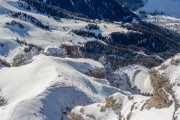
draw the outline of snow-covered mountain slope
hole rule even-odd
[[[164,12],[165,14],[166,15],[174,17],[180,18],[180,12],[179,14],[180,8],[180,1],[178,0],[144,0],[144,7],[138,9],[140,10],[137,11],[145,11],[150,13],[157,12],[155,11],[160,12]]]
[[[120,19],[126,19],[129,15],[124,13],[132,13],[114,1],[102,0],[69,0],[63,2],[55,7],[57,0],[53,1],[53,6],[49,5],[49,0],[39,0],[40,4],[45,4],[45,7],[38,4],[33,4],[37,0],[0,0],[0,120],[69,120],[69,116],[77,120],[85,119],[113,120],[121,117],[126,119],[130,118],[136,120],[140,118],[145,119],[145,114],[151,116],[154,120],[165,119],[171,120],[175,108],[178,115],[178,102],[171,103],[169,99],[167,100],[168,104],[164,104],[163,100],[159,100],[161,104],[151,104],[146,105],[151,99],[158,98],[158,94],[152,83],[152,72],[148,73],[149,70],[139,65],[150,67],[158,65],[175,54],[180,52],[180,46],[177,41],[180,36],[163,28],[141,21],[135,20],[135,23],[113,22],[102,20],[83,18],[83,15],[73,13],[74,9],[86,15],[93,14],[90,18],[96,17],[101,19],[105,18]],[[95,16],[92,11],[98,5],[103,5],[98,7]],[[83,11],[88,5],[92,6],[88,6],[91,11]],[[145,109],[153,106],[160,109],[151,108],[150,110]],[[83,110],[75,106],[85,106]],[[73,10],[71,11],[68,7],[69,3]],[[162,114],[167,113],[166,119]],[[63,9],[61,5],[67,5]],[[125,12],[119,13],[119,9]],[[172,39],[175,34],[177,37]],[[75,4],[79,7],[77,10]],[[57,17],[54,13],[58,13]],[[173,105],[177,105],[174,109]],[[160,108],[164,106],[168,108]],[[73,112],[69,112],[74,108]]]
[[[1,26],[0,32],[1,36],[0,40],[9,39],[14,39],[19,38],[17,39],[24,40],[24,39],[29,43],[35,43],[42,46],[45,45],[56,45],[65,42],[73,41],[75,43],[81,42],[85,42],[90,39],[88,38],[83,38],[71,33],[71,30],[76,29],[83,29],[90,23],[71,19],[61,19],[61,21],[57,21],[52,18],[49,18],[48,16],[35,13],[32,11],[28,11],[18,6],[18,0],[9,1],[7,0],[1,0],[0,8],[6,12],[1,13],[0,18],[0,28]],[[24,18],[24,16],[20,18],[16,18],[12,17],[10,13],[8,16],[8,12],[19,12],[29,15],[39,20],[42,24],[50,26],[49,30],[45,30],[40,27],[37,27],[36,24],[32,24],[31,21],[26,18]],[[96,32],[98,32],[104,34],[119,31],[127,31],[127,29],[120,28],[120,27],[114,24],[115,25],[108,25],[108,23],[100,23],[99,26],[100,26],[100,30]],[[19,23],[24,27],[22,28],[18,27],[18,23]],[[11,24],[12,22],[13,21],[17,22],[15,25]],[[106,26],[110,28],[108,29],[104,28],[104,26]]]
[[[71,34],[68,37],[68,32],[69,32],[73,29],[84,28],[88,23],[89,22],[75,20],[73,19],[64,19],[56,20],[47,16],[48,15],[37,14],[35,9],[33,9],[30,11],[29,11],[25,9],[21,6],[21,8],[19,4],[25,4],[24,2],[16,0],[10,0],[12,1],[5,0],[1,0],[0,3],[1,1],[0,7],[2,12],[1,13],[1,27],[4,28],[4,29],[1,30],[4,31],[4,35],[1,31],[2,36],[7,36],[5,33],[9,33],[13,35],[9,36],[10,38],[14,37],[27,37],[29,36],[34,37],[38,37],[35,39],[40,40],[45,38],[50,39],[55,41],[62,40],[59,42],[62,42],[63,41],[63,35],[64,36],[72,40],[75,39]],[[24,17],[26,15],[16,18],[15,16],[11,16],[10,12],[14,13],[19,12],[29,15],[37,19],[45,25],[49,25],[50,29],[51,30],[47,31],[40,28],[42,27],[36,28],[38,27],[33,27],[37,24],[34,24],[29,20]],[[114,24],[107,25],[109,24],[104,22],[103,24],[100,24],[101,30],[104,31],[114,32],[120,30],[122,29],[116,28],[118,26]],[[8,26],[4,23],[9,22],[10,22],[15,19],[18,23],[19,21],[23,26],[24,24],[24,29],[19,29],[18,27]],[[19,34],[19,36],[15,36],[11,33],[13,32]],[[43,38],[37,38],[39,37],[38,34],[40,34],[45,37]],[[12,31],[10,32],[4,30],[6,28],[8,28]],[[80,42],[85,40],[81,38],[78,38]],[[102,26],[106,26],[109,28],[110,26],[110,29],[106,29]],[[64,40],[65,41],[67,42],[69,40]]]
[[[40,54],[32,59],[32,60],[29,64],[19,67],[6,68],[2,68],[0,71],[1,78],[0,79],[0,88],[1,90],[0,95],[7,101],[7,105],[0,107],[0,112],[1,120],[53,120],[66,119],[69,110],[79,104],[88,104],[94,102],[100,102],[104,97],[113,94],[119,90],[109,86],[107,80],[103,79],[98,79],[85,75],[88,71],[93,70],[103,69],[103,66],[99,63],[89,59],[82,59],[60,58],[50,57]]]
[[[20,3],[25,3],[21,1],[15,0],[1,0],[0,3],[0,7],[1,11],[0,16],[0,36],[1,34],[0,41],[0,58],[3,59],[11,63],[13,58],[18,54],[23,52],[26,46],[18,43],[17,41],[22,42],[24,42],[28,44],[34,44],[43,48],[47,47],[48,46],[59,46],[62,44],[66,44],[70,42],[70,43],[82,45],[84,43],[88,41],[94,40],[95,38],[79,36],[72,32],[72,30],[78,30],[82,29],[87,31],[87,26],[92,22],[80,21],[81,20],[67,19],[63,18],[59,20],[56,20],[46,15],[39,14],[34,10],[29,11],[19,6]],[[115,32],[128,32],[128,30],[127,29],[120,26],[112,23],[102,22],[98,22],[97,24],[99,28],[99,29],[90,31],[97,36],[102,33],[102,36],[108,36],[110,33]],[[49,29],[47,30],[37,24],[42,24],[49,27]],[[20,13],[21,15],[17,17],[13,16],[12,15]],[[39,23],[36,23],[32,21],[39,21]]]
[[[180,104],[179,100],[180,98],[179,93],[179,89],[180,79],[179,81],[180,73],[179,71],[180,67],[180,56],[179,54],[163,63],[159,66],[154,68],[149,71],[151,84],[153,89],[153,96],[151,97],[144,96],[138,95],[133,95],[129,96],[121,94],[122,93],[117,93],[111,96],[107,97],[103,103],[96,103],[91,105],[83,106],[78,106],[72,110],[70,115],[72,120],[77,120],[75,119],[84,120],[89,120],[93,119],[102,120],[110,120],[108,119],[115,120],[178,120],[180,119],[179,114]]]
[[[121,68],[118,70],[114,72],[116,73],[120,73],[118,74],[126,73],[129,77],[131,84],[131,85],[135,86],[139,89],[141,93],[152,93],[152,85],[151,87],[148,71],[149,69],[146,68],[141,66],[135,65],[133,66],[129,66]]]
[[[50,45],[53,46],[59,46],[62,44],[69,42],[81,46],[87,42],[98,39],[109,44],[113,44],[113,49],[115,45],[126,45],[122,49],[127,51],[131,51],[130,56],[134,56],[134,51],[139,54],[142,47],[144,51],[148,51],[148,54],[157,54],[153,52],[158,52],[173,51],[173,56],[179,49],[179,44],[173,42],[176,41],[170,37],[175,34],[171,32],[162,30],[155,30],[151,28],[147,25],[138,25],[119,23],[106,22],[97,20],[84,19],[78,20],[73,19],[69,19],[62,17],[47,15],[47,13],[42,13],[37,10],[35,6],[30,5],[22,0],[1,0],[0,8],[1,10],[0,19],[1,17],[0,24],[0,28],[1,26],[0,32],[1,38],[0,38],[2,46],[0,46],[1,59],[6,59],[9,63],[13,58],[17,49],[19,52],[25,50],[21,45],[18,47],[14,47],[7,45],[9,43],[18,44],[13,41],[22,41],[28,44],[34,44],[43,48]],[[147,55],[146,57],[150,57],[155,61],[159,64],[163,60],[157,59],[159,60],[154,60],[155,58]],[[128,45],[135,45],[137,48],[132,48],[126,47]],[[11,49],[14,51],[9,52],[5,49]],[[151,67],[157,64],[151,63]],[[131,37],[128,37],[127,33],[130,34]],[[6,53],[1,52],[6,50]],[[140,56],[137,61],[139,62]],[[149,37],[153,35],[155,37]],[[124,39],[118,39],[122,37]],[[144,66],[144,63],[140,64]],[[150,67],[147,64],[146,67]],[[123,56],[128,56],[126,55],[120,55]],[[101,51],[105,53],[102,49]],[[10,56],[10,58],[6,57]],[[140,37],[133,37],[138,36]],[[86,58],[86,52],[85,55]],[[161,56],[167,56],[163,55]]]
[[[172,120],[173,112],[174,108],[173,104],[170,108],[157,109],[153,108],[149,109],[144,108],[147,101],[148,101],[149,97],[137,96],[129,96],[123,95],[119,93],[116,93],[106,98],[104,102],[102,103],[96,103],[91,105],[83,106],[79,106],[72,110],[70,115],[72,120],[91,120],[95,119],[100,120]]]

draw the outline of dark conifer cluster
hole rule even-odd
[[[12,12],[8,14],[11,14],[9,15],[15,18],[21,19],[22,20],[31,22],[32,24],[40,28],[47,30],[49,30],[49,25],[46,25],[44,24],[40,21],[34,17],[25,13],[19,12]],[[14,21],[13,24],[15,23]]]

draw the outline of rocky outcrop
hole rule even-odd
[[[6,60],[2,59],[0,59],[0,69],[3,67],[11,67],[11,66]]]
[[[12,66],[15,67],[17,67],[23,65],[25,65],[26,64],[28,60],[32,59],[32,57],[39,54],[40,52],[37,47],[32,47],[30,51],[31,52],[18,54],[13,58]]]
[[[116,93],[110,96],[105,98],[105,102],[103,103],[92,104],[92,107],[91,105],[83,106],[78,106],[72,110],[71,109],[70,116],[69,114],[71,120],[101,120],[101,119],[106,120],[104,116],[112,114],[116,116],[117,118],[117,120],[121,120],[121,112],[120,112],[122,109],[124,104],[127,104],[128,100],[129,101],[127,96],[124,95],[118,92],[119,93]],[[88,111],[91,109],[96,111],[97,112]]]
[[[153,69],[149,71],[150,76],[151,84],[153,88],[153,96],[150,101],[149,103],[149,107],[155,107],[159,109],[167,107],[170,107],[171,106],[173,102],[171,98],[171,94],[173,93],[172,88],[170,84],[168,79],[164,76],[158,73],[158,71],[154,69]]]
[[[75,58],[82,58],[83,57],[80,52],[79,47],[80,46],[75,45],[71,45],[63,44],[61,47],[65,49],[67,53],[68,57]]]
[[[120,103],[116,100],[118,99],[113,98],[113,96],[109,96],[111,97],[108,97],[105,99],[106,101],[105,107],[110,107],[114,110],[117,110],[121,108],[122,107],[122,103]]]
[[[85,74],[92,77],[96,78],[105,79],[106,77],[106,71],[102,68],[103,69],[100,68],[98,69],[90,70],[87,72]]]
[[[86,119],[82,118],[82,116],[75,113],[71,111],[69,115],[71,120],[84,120]]]

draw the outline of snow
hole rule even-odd
[[[137,95],[131,95],[123,94],[119,92],[114,94],[108,97],[113,97],[113,99],[116,102],[111,104],[122,103],[122,105],[119,110],[115,110],[111,107],[106,107],[104,106],[106,105],[107,101],[102,103],[96,103],[89,105],[75,107],[72,111],[73,112],[81,116],[85,119],[89,120],[88,116],[93,116],[99,120],[103,119],[104,120],[108,120],[110,119],[115,120],[119,120],[119,116],[121,119],[136,120],[171,120],[176,117],[176,120],[180,120],[179,119],[180,110],[178,106],[180,105],[180,96],[179,92],[180,76],[179,72],[180,70],[180,54],[179,54],[169,59],[163,63],[159,66],[154,68],[158,73],[158,75],[161,75],[167,78],[168,81],[171,86],[172,92],[168,93],[169,97],[167,98],[174,101],[173,102],[171,106],[169,107],[158,109],[151,107],[150,108],[146,107],[148,103],[152,98],[147,96]],[[150,83],[149,76],[147,72],[147,69],[140,66],[134,65],[136,66],[130,66],[119,69],[117,72],[124,72],[128,74],[130,78],[131,82],[135,84],[143,90],[148,90],[147,87],[150,87]],[[134,82],[132,81],[133,75],[137,75],[137,71],[139,71],[139,76],[135,77],[135,81]],[[144,82],[148,82],[146,81],[147,80],[149,81],[146,87],[144,85],[143,87]],[[103,113],[100,108],[105,107],[105,112],[104,110]],[[144,81],[139,82],[137,82],[141,80],[142,79],[147,79]],[[146,91],[148,92],[152,92],[152,88],[151,87],[150,91]],[[86,112],[82,112],[82,109],[84,111]]]
[[[127,73],[128,77],[129,76],[131,84],[134,86],[135,86],[143,93],[152,93],[153,90],[150,82],[149,76],[148,69],[144,67],[136,65],[132,66],[129,66],[121,68],[115,72],[122,72]]]
[[[25,65],[22,65],[18,67],[0,68],[0,99],[2,97],[7,100],[7,104],[3,106],[0,106],[0,120],[65,120],[69,120],[68,115],[72,109],[77,113],[83,116],[87,120],[92,120],[87,115],[91,115],[95,116],[97,120],[118,120],[120,111],[125,117],[130,113],[132,105],[137,102],[137,109],[132,112],[131,120],[143,120],[152,118],[152,120],[162,119],[165,120],[170,120],[172,117],[174,105],[169,108],[158,110],[154,108],[153,109],[140,111],[144,104],[150,97],[139,95],[131,95],[135,98],[131,100],[128,98],[131,93],[125,94],[125,92],[117,88],[111,86],[108,80],[96,78],[87,75],[86,73],[90,71],[104,70],[104,66],[99,62],[89,59],[81,58],[75,59],[66,57],[66,53],[65,49],[59,47],[63,44],[74,45],[81,45],[88,41],[94,40],[94,38],[82,37],[70,32],[75,29],[78,30],[87,30],[86,27],[89,23],[84,21],[69,19],[62,19],[58,21],[46,15],[36,13],[36,10],[28,11],[18,6],[17,1],[19,0],[0,0],[0,59],[5,59],[7,62],[12,64],[14,57],[20,54],[25,55],[30,55],[30,57]],[[124,72],[129,76],[131,84],[141,90],[141,92],[148,93],[152,93],[153,91],[150,82],[148,71],[149,70],[141,66],[136,65],[132,66],[129,66],[116,71],[117,72]],[[110,23],[102,21],[95,21],[100,28],[97,30],[90,30],[97,35],[100,34],[107,36],[113,32],[129,32],[126,28],[121,27],[120,23]],[[14,12],[22,12],[31,15],[39,20],[44,24],[50,26],[50,30],[45,30],[34,25],[30,21],[26,21],[23,19],[12,18],[7,12]],[[170,66],[171,58],[165,64],[170,65],[167,69],[158,72],[168,75],[171,80],[171,83],[179,83],[179,74],[180,68],[176,66]],[[105,112],[100,112],[101,107],[105,105],[105,98],[109,96],[113,96],[117,103],[121,103],[122,107],[117,111],[112,110],[112,108],[107,108]],[[25,42],[34,44],[43,48],[43,50],[36,55],[36,50],[29,53],[25,53],[24,50],[27,46],[16,41],[17,39]],[[10,22],[13,20],[25,26],[21,30],[18,25],[12,26],[5,23]],[[176,84],[173,88],[178,99],[180,102],[180,96],[179,92],[180,88]],[[159,16],[165,21],[170,19],[175,21],[174,27],[178,20],[171,17],[167,17]],[[173,16],[171,10],[166,13]],[[83,107],[84,113],[79,112]],[[175,114],[179,114],[180,110],[177,110]],[[174,59],[180,59],[178,55]],[[168,23],[168,27],[173,24]],[[145,6],[146,9],[148,10],[148,6]],[[178,17],[179,13],[174,16]],[[138,23],[135,19],[133,22]],[[170,4],[174,5],[174,1]],[[151,5],[151,0],[148,5]]]
[[[0,32],[0,43],[6,44],[2,48],[0,45],[0,57],[1,59],[5,59],[10,63],[12,63],[12,59],[18,54],[24,53],[24,48],[26,47],[15,42],[17,38],[19,41],[24,41],[29,44],[34,44],[43,48],[46,50],[48,46],[52,46],[51,53],[53,49],[57,52],[56,48],[62,44],[71,44],[82,45],[82,44],[87,42],[88,41],[95,40],[95,38],[85,37],[80,36],[73,34],[75,33],[70,32],[75,29],[80,29],[84,30],[89,23],[89,22],[71,19],[66,19],[62,18],[59,22],[50,17],[46,15],[43,15],[38,13],[34,10],[30,11],[24,9],[18,6],[18,0],[0,0]],[[90,31],[93,32],[97,35],[100,33],[104,36],[108,36],[110,33],[115,32],[128,32],[128,30],[115,23],[111,23],[100,21],[96,21],[98,26],[99,26],[99,30]],[[51,30],[45,30],[34,25],[29,21],[25,21],[22,17],[21,19],[14,18],[9,15],[9,12],[18,12],[25,13],[34,17],[46,25],[49,25],[50,29]],[[13,25],[8,25],[5,23],[12,23],[10,22],[15,21],[23,25],[25,27],[22,29],[17,26],[19,25],[11,26]]]
[[[169,108],[157,109],[153,108],[149,110],[147,110],[139,111],[133,114],[131,120],[171,120],[173,117],[173,112],[172,112],[174,109],[173,105]]]
[[[62,48],[55,46],[47,46],[46,48],[45,46],[44,54],[48,55],[53,56],[65,57],[67,54],[65,49],[63,48]]]
[[[117,111],[115,111],[111,108],[109,107],[108,106],[104,112],[101,112],[100,110],[102,106],[105,106],[105,103],[96,103],[91,105],[83,106],[78,106],[72,110],[75,113],[82,116],[83,118],[87,120],[92,120],[87,116],[93,116],[98,120],[110,120],[108,119],[115,120],[119,120],[119,114],[121,117],[121,119],[140,120],[171,120],[173,117],[174,104],[169,107],[170,108],[157,109],[153,108],[149,109],[145,109],[141,110],[145,102],[148,98],[141,96],[134,96],[134,100],[128,100],[126,95],[125,99],[121,98],[122,94],[118,93],[112,95],[115,100],[120,100],[124,102],[122,105],[123,105],[121,109]],[[133,110],[132,107],[132,106],[134,106]],[[128,117],[129,115],[129,119]]]
[[[4,68],[0,69],[0,76],[1,74],[0,82],[1,94],[8,102],[7,106],[0,107],[0,112],[1,120],[5,120],[9,119],[16,120],[37,120],[50,119],[57,120],[58,116],[62,116],[62,113],[58,111],[58,107],[63,109],[61,110],[68,111],[64,108],[68,107],[73,108],[78,104],[82,104],[82,105],[90,103],[93,101],[100,102],[104,97],[112,94],[118,91],[116,88],[111,87],[107,84],[106,80],[100,80],[105,82],[98,82],[98,79],[91,77],[87,76],[82,73],[92,69],[102,68],[103,66],[99,63],[89,59],[84,59],[60,58],[50,57],[41,54],[34,57],[31,63],[20,67]],[[53,114],[49,114],[50,111]]]

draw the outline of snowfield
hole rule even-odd
[[[20,67],[6,68],[1,68],[0,73],[1,77],[0,80],[1,95],[7,100],[7,105],[0,107],[0,112],[1,120],[44,120],[42,119],[57,120],[63,118],[62,114],[64,111],[64,120],[69,110],[79,104],[83,105],[94,102],[100,102],[103,98],[112,94],[119,90],[109,86],[107,80],[103,79],[97,79],[84,74],[89,70],[97,69],[101,69],[104,67],[99,63],[89,59],[80,59],[62,58],[48,57],[41,54],[41,55],[34,57],[32,61],[28,64]]]

